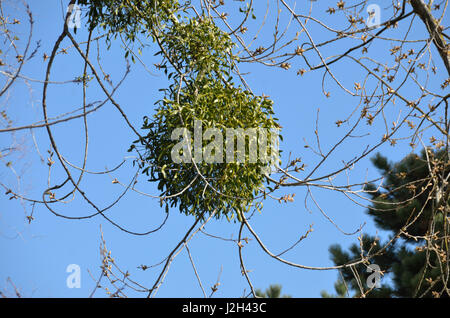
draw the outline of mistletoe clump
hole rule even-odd
[[[237,88],[228,87],[216,82],[214,86],[206,88],[193,99],[194,94],[187,91],[180,93],[179,100],[167,99],[161,101],[154,119],[145,118],[143,128],[149,130],[148,134],[139,143],[145,146],[146,150],[144,168],[143,172],[151,176],[152,181],[159,181],[158,188],[171,206],[179,205],[180,212],[201,216],[205,211],[214,212],[217,219],[224,215],[229,219],[233,218],[234,213],[246,212],[261,187],[265,177],[264,170],[271,162],[259,160],[255,163],[249,162],[249,141],[246,145],[245,159],[244,163],[232,162],[225,162],[225,150],[221,158],[223,162],[208,162],[204,160],[196,162],[195,154],[197,150],[192,147],[188,150],[190,154],[187,162],[175,162],[173,156],[173,150],[180,141],[171,139],[174,129],[185,128],[189,135],[186,140],[188,145],[193,146],[194,142],[195,120],[199,121],[203,132],[208,128],[219,128],[223,137],[229,128],[266,127],[275,126],[275,121],[267,115],[271,113],[272,102]],[[209,145],[218,141],[214,140],[202,140],[202,154]],[[225,138],[218,145],[219,149],[225,143],[224,149],[228,148]],[[273,147],[267,149],[269,155],[277,150]],[[237,159],[237,149],[235,153]]]
[[[126,40],[133,42],[139,34],[151,34],[155,26],[159,24],[164,25],[166,22],[176,18],[178,12],[182,12],[184,7],[179,4],[178,0],[77,0],[77,4],[87,7],[88,25],[91,30],[98,27],[107,32],[107,37],[108,41],[113,37],[117,37],[117,35],[123,35]]]
[[[164,90],[165,97],[157,103],[158,107],[153,119],[145,117],[143,128],[148,130],[148,135],[136,142],[145,147],[146,151],[142,165],[144,173],[151,176],[151,180],[158,181],[158,188],[167,202],[172,206],[178,205],[182,213],[198,216],[204,216],[205,212],[214,213],[217,218],[224,216],[230,220],[240,213],[248,211],[255,197],[263,185],[265,177],[264,172],[274,161],[261,159],[278,157],[278,151],[275,144],[269,142],[275,133],[269,129],[279,127],[273,115],[272,101],[265,97],[256,96],[251,92],[233,84],[230,74],[233,69],[232,43],[228,35],[223,32],[207,19],[199,19],[177,24],[163,38],[164,45],[161,54],[165,57],[161,67],[174,70],[167,74],[173,81],[169,88]],[[264,128],[269,143],[264,157],[260,153],[257,162],[250,160],[250,144],[256,136],[250,136],[245,145],[243,162],[226,162],[225,151],[231,145],[225,136],[228,129]],[[195,122],[200,123],[202,132],[210,128],[215,128],[222,135],[211,137],[206,140],[202,137],[200,155],[201,157],[213,143],[212,156],[217,159],[213,162],[196,157],[198,149],[194,149]],[[173,131],[181,129],[185,131],[184,140],[186,147],[180,152],[189,159],[182,162],[175,162],[173,156],[174,148],[181,142],[173,137]],[[238,149],[232,148],[237,159]]]

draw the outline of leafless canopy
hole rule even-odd
[[[223,30],[229,34],[237,45],[236,54],[240,58],[235,70],[259,67],[270,73],[276,69],[297,74],[299,83],[310,73],[322,74],[321,88],[315,94],[333,99],[336,95],[346,99],[351,107],[345,107],[335,123],[340,133],[339,138],[332,143],[320,133],[319,111],[313,125],[315,139],[294,153],[268,179],[270,186],[260,190],[257,201],[273,200],[288,204],[303,195],[306,209],[312,204],[345,235],[356,234],[343,232],[316,199],[313,193],[324,190],[338,193],[363,209],[374,203],[367,194],[367,183],[383,185],[382,178],[369,180],[365,177],[352,175],[353,169],[385,144],[408,143],[411,148],[449,150],[448,87],[450,83],[450,57],[447,30],[448,0],[425,2],[421,0],[385,1],[379,24],[369,26],[367,19],[373,18],[366,11],[370,1],[342,1],[337,2],[309,1],[299,4],[286,0],[267,0],[265,15],[251,19],[251,9],[238,22],[237,4],[211,0],[196,0],[187,8],[193,16],[207,15]],[[128,59],[124,59],[122,77],[112,78],[110,70],[103,68],[101,56],[107,52],[102,31],[91,30],[83,42],[77,41],[73,32],[62,19],[53,25],[61,31],[51,50],[43,55],[46,66],[44,78],[32,78],[24,72],[25,66],[41,58],[40,42],[33,42],[35,21],[28,4],[1,0],[0,5],[0,25],[3,48],[0,57],[2,83],[0,88],[2,141],[0,158],[17,182],[0,181],[8,198],[17,200],[24,208],[28,221],[32,223],[34,207],[43,206],[57,217],[76,220],[100,217],[130,235],[147,236],[163,228],[171,212],[165,213],[161,223],[144,232],[136,232],[118,223],[107,212],[131,193],[159,201],[164,208],[166,197],[156,193],[147,193],[139,187],[140,169],[129,170],[130,180],[122,181],[116,174],[122,169],[131,169],[129,163],[140,158],[125,155],[115,167],[100,171],[91,171],[88,164],[89,132],[88,118],[103,108],[114,108],[135,139],[141,137],[140,121],[131,119],[132,107],[119,101],[121,85],[130,74]],[[186,251],[203,295],[210,298],[220,287],[220,273],[217,282],[209,291],[203,284],[190,250],[190,242],[198,233],[236,245],[243,274],[249,285],[250,295],[256,296],[251,277],[244,263],[245,246],[252,240],[271,258],[292,267],[307,270],[328,270],[353,267],[359,264],[368,264],[376,254],[370,251],[361,251],[361,259],[339,266],[307,266],[285,257],[285,253],[305,240],[312,229],[299,235],[300,239],[280,253],[270,250],[256,228],[252,227],[251,216],[242,214],[236,239],[221,237],[205,230],[215,211],[206,220],[196,219],[160,264],[139,266],[143,270],[151,269],[159,272],[153,282],[138,282],[120,268],[101,235],[102,272],[95,278],[97,288],[104,288],[110,296],[125,297],[130,288],[152,298],[162,285],[171,265],[180,252]],[[432,223],[425,239],[428,252],[439,254],[443,285],[449,287],[448,219],[450,190],[448,169],[428,155],[429,173],[427,189],[432,189],[428,200],[435,202],[435,209],[443,212],[447,221],[444,241],[437,241]],[[29,197],[21,187],[23,177],[17,167],[26,150],[22,145],[31,139],[48,172],[47,186],[40,197]],[[38,104],[42,117],[39,121],[15,125],[14,112],[26,111],[28,105],[9,105],[17,85],[25,85],[34,90],[38,86],[42,97]],[[56,128],[78,119],[83,121],[82,130],[76,137],[84,144],[83,160],[75,164],[62,150],[67,140],[57,138]],[[111,183],[124,189],[116,199],[105,205],[92,193],[85,190],[85,177],[111,175]],[[49,102],[53,89],[75,84],[81,90],[82,100],[68,112],[57,114],[55,102]],[[79,78],[55,82],[52,77],[56,60],[64,60],[69,56],[76,56],[82,59],[84,66]],[[159,71],[157,61],[144,58],[127,42],[119,37],[114,41],[131,50],[136,67],[142,67],[150,77]],[[78,200],[84,201],[90,209],[89,213],[81,215],[67,215],[60,210]],[[47,155],[42,154],[35,139],[35,131],[46,131],[50,147]],[[341,147],[356,140],[363,146],[349,155],[340,153]],[[417,215],[384,248],[398,238],[411,236],[407,229],[416,221]],[[28,25],[28,37],[17,39],[15,27]],[[236,76],[247,89],[252,90],[246,79],[252,75],[237,71]],[[7,6],[11,13],[26,12],[27,20],[20,21],[5,11]],[[305,163],[299,156],[309,150],[315,157]],[[411,200],[426,190],[422,188],[411,191]],[[92,91],[103,100],[92,100]],[[249,7],[256,5],[254,0],[248,0]],[[439,294],[450,294],[445,287]],[[146,37],[138,39],[145,46]],[[51,172],[59,170],[57,179]],[[351,70],[351,79],[344,70]],[[243,237],[246,230],[250,237]],[[336,153],[341,161],[337,164]]]

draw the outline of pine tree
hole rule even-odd
[[[321,296],[324,298],[343,298],[347,297],[348,291],[348,290],[347,286],[345,282],[341,280],[339,280],[335,282],[334,286],[335,292],[336,290],[336,295],[330,294],[328,292],[324,291],[321,292]]]
[[[348,288],[354,292],[354,296],[375,297],[447,297],[450,284],[448,280],[448,240],[449,220],[447,215],[449,202],[448,178],[450,167],[448,151],[433,151],[427,150],[418,155],[410,154],[398,163],[390,163],[387,158],[377,154],[371,161],[379,169],[384,179],[383,187],[377,187],[371,183],[368,187],[371,191],[371,204],[367,212],[374,220],[377,227],[390,233],[388,239],[382,243],[376,236],[363,236],[358,244],[354,244],[346,251],[338,244],[330,246],[329,250],[334,264],[341,265],[361,258],[361,246],[363,255],[376,255],[370,259],[370,263],[378,265],[381,270],[381,286],[372,289],[367,286],[368,264],[359,264],[351,268],[341,269],[341,278],[336,285],[337,297],[344,295],[342,291],[342,277]],[[323,297],[336,297],[325,292],[321,292]],[[392,240],[391,244],[385,245]]]
[[[281,292],[282,286],[277,284],[273,284],[275,285],[270,285],[269,288],[267,288],[265,292],[263,292],[259,289],[256,290],[255,293],[257,297],[266,298],[291,298],[291,296],[289,295],[281,295]]]

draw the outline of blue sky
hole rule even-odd
[[[100,225],[108,246],[121,269],[128,270],[134,280],[150,288],[162,267],[142,271],[136,267],[160,262],[182,237],[194,220],[173,209],[163,230],[147,236],[134,236],[121,231],[99,216],[85,220],[67,220],[55,216],[43,206],[35,206],[34,219],[29,225],[25,217],[31,213],[31,205],[2,195],[0,201],[0,289],[11,291],[10,278],[25,297],[87,297],[96,285],[89,272],[97,279],[100,272]],[[315,139],[314,131],[318,108],[320,115],[319,128],[322,148],[329,149],[350,127],[335,127],[336,120],[345,118],[353,109],[358,101],[345,95],[328,78],[326,86],[332,97],[328,98],[321,92],[322,72],[307,73],[300,78],[296,73],[297,68],[306,68],[301,59],[295,59],[289,71],[252,64],[240,66],[242,72],[249,72],[246,79],[256,94],[268,94],[274,101],[274,109],[282,127],[284,161],[291,152],[312,167],[320,160],[305,145],[304,139],[313,144]],[[357,242],[357,235],[344,235],[321,214],[309,198],[308,203],[309,211],[304,207],[306,188],[289,188],[280,190],[279,195],[296,193],[295,202],[286,204],[271,200],[265,200],[263,212],[252,217],[252,226],[271,250],[279,252],[290,246],[313,225],[314,230],[308,238],[283,256],[291,261],[310,266],[330,266],[328,246],[337,242],[345,246]],[[110,175],[86,175],[81,185],[86,194],[100,206],[109,205],[124,188],[111,182],[114,177],[126,185],[135,173],[128,149],[135,137],[110,102],[88,117],[89,141],[88,171],[99,171],[116,166],[125,158],[127,163]],[[331,291],[338,275],[337,271],[312,271],[296,269],[275,261],[265,254],[253,239],[243,249],[245,263],[254,287],[264,289],[274,283],[283,285],[283,293],[298,297],[320,297],[320,290]],[[237,243],[215,239],[199,233],[188,245],[207,294],[220,276],[220,286],[215,297],[238,297],[249,291],[247,282],[240,272]],[[115,96],[133,124],[140,128],[143,116],[154,114],[154,103],[162,96],[159,91],[168,81],[153,65],[158,62],[152,46],[143,51],[142,58],[152,70],[151,75],[138,63],[131,65],[131,71]],[[40,160],[40,155],[46,159],[50,145],[45,129],[36,129],[34,133],[38,152],[29,132],[19,132],[13,135],[20,148],[11,165],[20,176],[20,190],[29,197],[40,198],[47,184],[48,166]],[[37,56],[25,65],[23,75],[40,80],[44,79],[47,62],[42,59],[44,53],[49,55],[63,25],[61,2],[52,0],[30,0],[29,4],[34,18],[32,48],[41,40]],[[157,200],[134,193],[128,194],[107,213],[108,217],[130,231],[143,232],[158,227],[166,215]],[[314,189],[313,193],[322,208],[344,232],[353,232],[365,223],[363,233],[375,234],[376,230],[364,210],[340,194],[325,190]],[[29,86],[19,80],[12,88],[10,98],[1,100],[16,126],[42,120],[42,83],[32,82]],[[203,297],[187,253],[184,249],[173,262],[157,297]],[[83,121],[78,120],[53,126],[53,131],[61,152],[75,166],[82,163],[84,142]],[[372,127],[364,125],[355,134],[371,134],[363,138],[354,138],[343,145],[316,174],[326,173],[342,166],[342,160],[349,160],[364,149],[365,145],[380,140],[384,123],[376,121]],[[49,116],[57,116],[82,106],[81,84],[71,83],[64,85],[50,85],[48,95]],[[60,47],[69,47],[67,55],[59,54],[54,62],[51,81],[71,80],[82,74],[83,62],[66,38]],[[103,68],[116,84],[126,69],[123,49],[116,40],[108,51],[104,42],[100,40],[100,56]],[[351,88],[355,82],[364,82],[364,73],[344,61],[332,68],[340,80]],[[214,219],[205,228],[206,232],[218,236],[238,238],[239,224]],[[72,202],[56,206],[58,213],[74,216],[87,215],[96,212],[77,196]],[[412,150],[404,140],[395,147],[384,145],[377,149],[394,161],[402,158]],[[378,176],[367,157],[350,174],[351,181]],[[78,264],[81,269],[81,288],[70,289],[66,285],[68,264]],[[1,158],[0,180],[17,190],[17,179],[6,163],[12,159]],[[263,45],[271,40],[273,18],[269,18],[256,43]],[[97,84],[90,82],[88,89],[88,102],[99,101],[105,98]],[[11,14],[22,14],[21,25],[16,29],[25,39],[27,26],[20,3],[16,12],[8,5]],[[140,178],[137,189],[157,196],[156,186]],[[59,183],[64,179],[60,165],[55,165],[51,173],[51,185]],[[324,49],[324,55],[345,50],[345,42]],[[74,37],[81,42],[87,39],[86,27],[82,27]],[[255,13],[258,18],[264,15],[266,5],[258,2]],[[387,48],[383,45],[371,47],[372,54],[381,55]],[[319,42],[323,35],[311,22],[311,32]],[[10,135],[0,134],[1,147],[11,142]],[[293,35],[299,28],[293,21],[287,35]],[[96,60],[97,46],[93,45],[91,59]],[[287,25],[286,15],[281,14],[281,25]],[[386,116],[394,121],[398,111]],[[99,290],[95,296],[104,297],[105,293]],[[230,24],[239,17],[229,16]],[[346,175],[336,180],[345,183]],[[130,291],[129,296],[144,296]],[[431,80],[431,85],[438,85],[439,81]],[[318,11],[319,17],[329,17]],[[424,31],[417,30],[418,38]],[[299,8],[304,13],[308,8]]]

